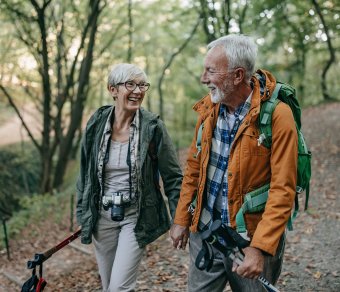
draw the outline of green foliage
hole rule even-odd
[[[1,186],[0,195],[0,207],[2,203],[11,214],[7,214],[7,212],[0,212],[0,219],[10,217],[6,223],[8,236],[10,239],[14,239],[17,235],[20,235],[22,230],[30,226],[39,224],[48,218],[52,221],[58,224],[65,222],[65,218],[69,217],[70,211],[70,195],[75,192],[75,183],[78,172],[78,161],[72,161],[67,171],[66,179],[61,191],[53,194],[37,194],[38,188],[39,166],[39,157],[31,144],[27,143],[22,145],[13,145],[1,149],[0,154],[0,182]],[[0,247],[4,247],[4,234],[1,227],[0,234]],[[22,178],[22,173],[25,173],[26,181],[25,183]]]
[[[0,218],[11,216],[12,212],[19,208],[19,201],[23,196],[31,194],[38,191],[39,176],[40,162],[35,149],[27,143],[20,145],[12,145],[9,147],[2,148],[0,152]]]
[[[8,237],[13,239],[20,234],[22,230],[30,226],[41,223],[48,218],[50,220],[60,224],[69,213],[70,206],[69,201],[70,193],[74,191],[74,187],[70,187],[62,192],[52,196],[48,194],[42,195],[35,194],[31,196],[23,196],[19,201],[19,207],[20,211],[15,211],[10,219],[6,222]],[[0,232],[0,247],[4,247],[4,235],[2,229]]]
[[[164,94],[164,119],[176,144],[180,147],[187,147],[191,140],[196,115],[190,108],[208,91],[199,81],[208,37],[205,29],[217,37],[224,34],[227,30],[231,33],[240,32],[254,37],[259,45],[259,59],[257,67],[271,70],[281,81],[290,83],[296,88],[299,101],[304,105],[314,104],[322,101],[321,74],[329,55],[323,27],[311,1],[299,1],[255,0],[241,1],[157,0],[147,1],[137,0],[132,3],[132,62],[145,69],[151,84],[143,106],[154,112],[159,113],[158,81],[163,68],[169,58],[180,46],[188,36],[199,15],[205,11],[209,19],[204,19],[190,42],[182,52],[176,56],[166,73],[162,86]],[[95,108],[113,102],[106,90],[107,73],[112,64],[127,61],[129,37],[128,8],[126,0],[108,1],[100,17],[89,87],[89,97],[86,101],[87,111],[92,113]],[[17,98],[21,100],[26,94],[28,89],[38,97],[41,91],[35,71],[31,69],[32,54],[24,45],[15,38],[15,27],[11,25],[3,9],[0,15],[4,25],[0,37],[0,73],[3,81],[12,81],[14,89],[18,91]],[[71,66],[74,54],[79,45],[79,31],[84,25],[87,7],[86,2],[67,0],[55,3],[47,20],[48,24],[64,10],[65,33],[63,41],[66,45],[64,51],[60,52],[67,63],[67,69]],[[319,1],[334,46],[338,53],[340,45],[339,26],[340,13],[335,0]],[[327,77],[330,95],[337,97],[340,88],[338,80],[339,62],[332,64]],[[49,34],[50,54],[53,59],[57,59],[56,30],[51,30]],[[55,85],[53,93],[57,97],[58,90],[56,62],[51,62],[53,70],[51,79]],[[14,3],[13,7],[25,7],[24,11],[28,16],[32,13],[27,8],[31,4],[26,1],[8,1]],[[18,86],[13,82],[18,79],[23,86]],[[66,113],[63,117],[66,123],[70,115]],[[72,104],[66,104],[65,108],[72,109]],[[34,36],[37,27],[31,27]]]

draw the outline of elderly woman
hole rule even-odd
[[[104,106],[98,109],[88,121],[82,143],[80,165],[80,173],[77,184],[77,220],[82,229],[82,243],[89,244],[93,239],[96,257],[103,287],[103,291],[133,291],[135,287],[138,268],[145,246],[153,241],[168,230],[170,226],[170,220],[165,202],[159,188],[158,181],[158,172],[161,175],[171,214],[173,218],[179,195],[182,179],[182,175],[173,145],[164,124],[157,115],[141,108],[142,101],[150,85],[143,70],[132,64],[119,64],[113,67],[108,77],[107,88],[114,101],[114,106]]]

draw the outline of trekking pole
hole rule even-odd
[[[249,246],[250,242],[242,237],[239,233],[230,227],[222,224],[221,220],[217,220],[212,223],[211,229],[213,235],[214,233],[216,241],[218,241],[217,236],[219,236],[223,238],[230,244],[231,248],[227,248],[227,254],[231,260],[235,261],[235,263],[239,265],[243,263],[244,257],[243,253],[240,251],[244,248]],[[279,292],[279,290],[267,280],[267,279],[260,275],[257,279],[268,292]],[[224,245],[218,245],[219,247]]]
[[[201,234],[202,242],[203,242],[202,249],[197,256],[195,264],[198,269],[210,269],[212,264],[213,258],[213,251],[210,247],[210,252],[207,246],[212,246],[218,250],[223,254],[227,256],[237,264],[240,265],[243,263],[244,256],[241,252],[242,248],[249,246],[249,241],[240,236],[235,230],[230,227],[226,226],[222,224],[221,220],[215,220],[209,229],[205,231]],[[262,276],[259,276],[257,279],[268,292],[281,292],[266,279]],[[218,237],[224,238],[223,239],[227,245],[226,246],[219,242]],[[201,265],[201,262],[202,258],[205,264]]]
[[[257,279],[268,292],[280,292],[276,287],[272,285],[269,281],[262,276],[260,275]],[[236,261],[234,262],[238,265],[241,265],[243,261],[243,255],[241,254],[242,253],[238,251],[234,253],[230,251],[229,255],[228,255],[231,260]]]
[[[79,237],[81,233],[81,228],[74,233],[70,236],[65,239],[57,245],[55,246],[43,253],[35,254],[34,259],[27,262],[27,268],[29,269],[33,269],[38,265],[40,265],[49,258],[55,253],[73,241]]]

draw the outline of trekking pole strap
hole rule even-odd
[[[209,271],[211,269],[213,262],[213,252],[209,249],[209,245],[205,242],[207,241],[202,241],[202,247],[197,256],[195,262],[195,266],[200,270],[205,270]]]
[[[238,264],[242,264],[243,260],[242,250],[239,245],[244,240],[236,236],[233,232],[237,233],[230,227],[222,224],[220,220],[214,221],[209,230],[204,231],[201,235],[202,241],[202,249],[199,253],[196,259],[195,264],[197,268],[201,270],[205,270],[209,271],[212,266],[214,257],[212,246]],[[257,279],[262,285],[266,291],[271,292],[278,292],[280,291],[267,280],[262,276]],[[227,245],[226,247],[219,242],[218,238],[221,234]],[[249,246],[249,242],[245,245]],[[203,265],[202,262],[203,258],[204,260]]]

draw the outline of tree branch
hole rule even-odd
[[[13,108],[17,114],[22,123],[33,143],[40,152],[42,149],[41,147],[35,139],[32,133],[28,127],[21,114],[18,108],[14,102],[13,98],[11,96],[4,87],[0,84],[0,88],[7,98],[10,104]]]
[[[160,112],[159,112],[162,119],[164,118],[163,115],[163,95],[161,86],[165,75],[166,70],[170,67],[174,59],[180,52],[184,50],[184,49],[190,41],[194,35],[201,21],[201,19],[199,16],[198,19],[191,32],[189,36],[178,49],[177,48],[173,54],[172,54],[167,62],[164,66],[162,70],[162,72],[158,82],[158,89],[160,100]]]
[[[101,49],[99,53],[99,55],[102,55],[106,49],[110,46],[117,37],[117,35],[119,32],[121,28],[125,23],[125,20],[122,20],[118,25],[113,33],[111,33],[111,37],[107,42]]]

